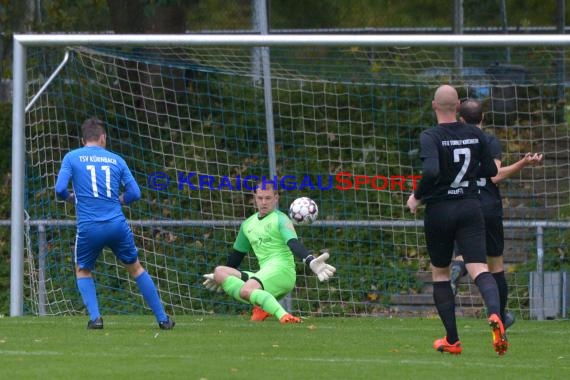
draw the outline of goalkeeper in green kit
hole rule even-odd
[[[334,275],[336,269],[325,262],[330,256],[326,252],[315,258],[298,239],[293,224],[286,214],[277,209],[279,195],[273,182],[264,182],[256,186],[254,193],[255,204],[258,211],[241,224],[239,232],[225,266],[217,266],[213,273],[205,274],[203,286],[212,291],[223,291],[237,300],[254,305],[251,321],[262,321],[273,314],[282,324],[299,323],[301,319],[288,313],[278,301],[294,288],[296,280],[294,256],[304,261],[318,277],[319,281],[326,281]],[[259,271],[253,272],[238,269],[244,257],[250,252],[254,253],[259,263]]]

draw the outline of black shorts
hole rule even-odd
[[[504,239],[503,220],[502,216],[485,216],[486,242],[487,256],[495,257],[499,257],[503,255],[504,247]]]
[[[463,255],[465,263],[486,263],[485,223],[479,199],[460,199],[462,200],[443,201],[427,205],[424,220],[424,228],[427,248],[430,258],[431,264],[436,267],[443,268],[449,266],[452,259],[455,241],[459,250]]]
[[[503,218],[499,214],[494,216],[484,216],[485,225],[486,247],[487,253],[486,251],[487,256],[494,257],[499,257],[503,255],[504,247],[504,241]],[[456,242],[454,248],[454,254],[457,256],[462,255],[462,253],[458,247]]]

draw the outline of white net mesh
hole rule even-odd
[[[404,206],[420,167],[418,152],[420,131],[434,124],[430,103],[436,86],[447,81],[457,86],[461,97],[479,97],[487,109],[486,126],[502,140],[504,166],[515,161],[528,151],[545,153],[545,165],[523,170],[502,185],[506,219],[566,220],[570,211],[569,134],[566,122],[565,88],[556,66],[560,59],[559,48],[512,48],[510,64],[495,64],[504,58],[503,48],[465,49],[465,69],[454,69],[453,48],[336,48],[322,47],[271,48],[271,77],[277,175],[280,181],[282,210],[297,196],[308,196],[318,202],[320,223],[297,229],[302,240],[310,249],[329,249],[339,275],[323,286],[300,263],[297,287],[287,302],[294,313],[328,315],[433,313],[428,262],[421,226],[401,226],[397,222],[414,220]],[[109,148],[125,157],[143,191],[143,199],[125,210],[132,222],[141,261],[157,283],[166,308],[173,314],[246,312],[248,308],[223,295],[211,294],[201,286],[201,275],[224,263],[236,235],[238,222],[254,211],[249,190],[243,186],[248,176],[268,175],[269,167],[263,86],[251,48],[181,48],[134,47],[119,49],[81,47],[72,49],[67,66],[27,114],[27,209],[32,220],[73,220],[73,208],[55,200],[54,181],[64,154],[80,145],[78,129],[83,120],[94,115],[104,120],[108,126]],[[71,253],[75,227],[49,221],[45,226],[45,252],[33,227],[27,243],[27,275],[26,310],[39,314],[38,253],[45,256],[46,314],[76,313],[84,310],[75,285]],[[507,228],[505,259],[511,291],[510,308],[529,317],[529,278],[536,265],[534,228]],[[102,310],[116,313],[132,313],[146,310],[137,288],[109,251],[103,252],[95,273]],[[34,95],[63,55],[58,49],[30,49],[28,60],[28,97]],[[567,230],[547,229],[545,239],[547,269],[557,270],[566,264]],[[466,313],[480,312],[482,305],[477,292],[467,280],[460,287],[459,304]],[[256,261],[248,259],[241,267],[256,268]]]

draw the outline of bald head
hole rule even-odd
[[[453,86],[447,85],[441,85],[436,91],[434,95],[434,99],[432,105],[435,111],[439,111],[443,113],[449,114],[451,113],[455,115],[457,111],[459,104],[459,100],[457,92]]]

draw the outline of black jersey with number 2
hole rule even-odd
[[[422,178],[415,192],[416,199],[421,199],[425,204],[446,200],[470,198],[478,198],[479,192],[477,181],[480,177],[494,177],[497,173],[497,168],[490,152],[485,134],[475,126],[458,122],[439,124],[432,128],[423,131],[420,136],[422,167]]]

